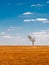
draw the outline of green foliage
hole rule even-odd
[[[32,37],[30,36],[27,37],[31,40],[32,40]]]
[[[29,39],[32,43],[34,46],[35,38],[30,37],[32,36],[28,36]]]

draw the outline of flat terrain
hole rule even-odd
[[[49,65],[49,46],[0,46],[0,65]]]

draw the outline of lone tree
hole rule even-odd
[[[34,46],[35,38],[33,38],[30,36],[28,36],[28,37],[32,43],[33,47]]]

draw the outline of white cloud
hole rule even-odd
[[[49,23],[49,20],[46,18],[38,18],[34,19],[25,19],[24,22],[37,22],[35,21],[45,23]]]
[[[33,7],[37,5],[33,4],[30,6],[34,6]]]
[[[42,30],[37,32],[33,32],[29,34],[33,37],[35,37],[36,41],[36,43],[34,44],[41,45],[49,45],[49,29],[47,30]]]
[[[49,1],[45,2],[48,3],[49,3]]]
[[[4,40],[0,40],[2,43],[5,43],[6,41],[6,44],[9,43],[9,45],[13,45],[11,44],[15,45],[13,44],[18,45],[31,45],[31,43],[27,37],[27,35],[32,35],[30,36],[35,37],[36,41],[35,40],[35,45],[49,45],[49,29],[47,30],[43,30],[36,32],[32,32],[28,34],[25,36],[21,36],[19,35],[15,36],[7,35],[3,35],[1,38]],[[3,41],[4,42],[2,42],[2,41]]]
[[[11,29],[8,29],[9,32]]]
[[[8,39],[12,38],[12,36],[6,35],[1,37],[4,38]]]
[[[18,40],[22,38],[22,36],[18,36],[20,35],[16,36],[16,40],[17,38]]]
[[[44,6],[40,4],[37,4],[37,8],[39,6],[40,7]]]
[[[23,13],[23,15],[29,15],[33,13],[31,12],[27,12]]]
[[[31,33],[35,36],[42,37],[47,33],[45,31],[41,31],[39,32],[35,32]]]
[[[30,6],[35,7],[43,7],[45,5],[39,4],[33,4]]]
[[[34,22],[36,20],[32,19],[28,19],[24,20],[24,22]]]
[[[36,21],[39,21],[45,23],[49,23],[49,20],[46,18],[36,18]]]
[[[16,30],[17,31],[22,29],[22,28],[18,26],[14,27],[16,26],[9,26],[11,27],[7,30],[10,31],[15,31]]]
[[[26,37],[27,36],[21,36],[19,35],[15,36],[7,35],[3,35],[0,40],[1,45],[31,45],[31,44]]]
[[[27,19],[25,20],[23,21],[25,22],[30,22],[32,20]]]
[[[21,33],[16,33],[16,35],[19,35]]]
[[[5,35],[3,34],[7,34],[5,32],[1,32],[0,34]]]
[[[35,20],[40,21],[45,21],[46,20],[47,21],[49,19],[42,18],[38,18]]]

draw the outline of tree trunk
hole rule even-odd
[[[32,42],[33,47],[34,46],[34,42]]]

